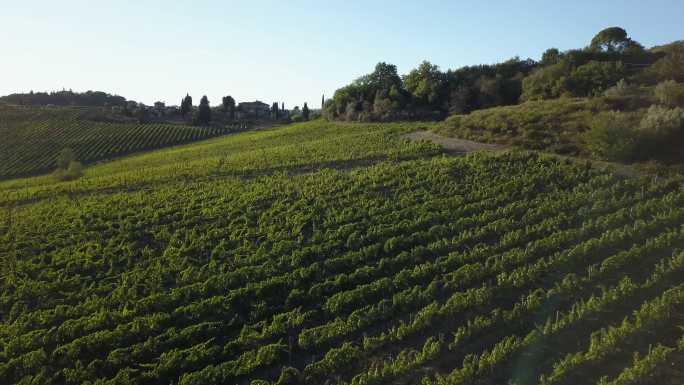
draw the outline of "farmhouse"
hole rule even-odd
[[[253,102],[242,102],[238,104],[237,109],[237,115],[238,119],[251,118],[268,118],[270,115],[270,106],[267,104],[257,100]]]

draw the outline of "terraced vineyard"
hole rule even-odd
[[[271,131],[240,134],[172,150],[165,150],[89,168],[81,181],[59,182],[37,179],[1,184],[3,275],[0,300],[0,383],[81,384],[356,384],[681,384],[684,380],[684,194],[680,181],[623,179],[591,167],[529,153],[472,154],[461,158],[442,157],[431,144],[402,142],[398,137],[419,125],[358,125],[314,122]]]
[[[97,122],[81,118],[84,108],[50,108],[1,106],[0,111],[0,135],[3,139],[0,143],[0,179],[47,172],[54,169],[57,155],[65,148],[70,148],[75,151],[79,160],[87,163],[144,150],[154,149],[213,137],[225,133],[222,129],[168,124],[150,124]]]

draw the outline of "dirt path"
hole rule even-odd
[[[429,141],[438,145],[445,149],[447,153],[457,156],[461,156],[474,151],[501,151],[511,148],[503,145],[490,144],[443,136],[429,131],[418,131],[404,135],[403,138],[414,141],[423,140]],[[593,167],[600,169],[608,170],[618,175],[625,177],[653,176],[639,170],[633,166],[619,163],[569,156],[546,152],[534,151],[561,159],[577,162],[583,162],[590,161]]]
[[[403,138],[413,141],[425,140],[436,144],[447,150],[447,152],[455,154],[464,154],[470,152],[484,150],[490,151],[506,149],[503,145],[489,144],[462,139],[442,136],[429,131],[417,131],[412,133],[404,135]]]

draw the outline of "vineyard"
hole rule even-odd
[[[48,172],[55,169],[55,161],[59,152],[66,148],[74,150],[79,161],[89,163],[139,151],[159,148],[208,138],[223,134],[225,130],[208,127],[197,127],[172,124],[149,124],[98,122],[81,118],[83,108],[61,108],[19,107],[1,106],[0,111],[0,135],[3,139],[0,143],[0,179]]]
[[[400,140],[403,134],[427,126],[420,124],[347,124],[316,121],[267,131],[243,133],[130,157],[90,167],[78,181],[59,182],[42,177],[0,183],[2,279],[0,286],[0,384],[341,384],[360,385],[403,384],[448,385],[456,384],[680,384],[684,382],[684,190],[678,180],[622,178],[592,166],[526,152],[479,153],[447,158],[432,144]]]

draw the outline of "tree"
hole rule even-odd
[[[57,170],[54,171],[53,176],[60,180],[74,180],[82,175],[82,164],[76,160],[76,153],[70,148],[64,148],[59,153],[56,160]]]
[[[376,95],[373,105],[373,114],[376,119],[383,121],[392,119],[393,109],[392,101],[388,97],[384,96],[382,92],[379,91]]]
[[[500,76],[492,77],[483,76],[476,82],[478,95],[478,103],[480,107],[485,108],[497,105],[502,104],[502,82]]]
[[[201,100],[199,106],[198,115],[197,120],[199,124],[208,124],[211,120],[211,111],[208,99],[206,95],[204,95]]]
[[[367,76],[367,81],[371,88],[375,91],[379,89],[384,90],[389,90],[393,86],[402,87],[402,81],[397,72],[397,66],[383,62],[381,62],[376,65],[374,72]]]
[[[559,62],[561,58],[561,54],[559,50],[556,48],[548,48],[542,55],[541,62],[539,63],[543,66],[546,66],[555,64]]]
[[[234,99],[230,96],[226,96],[222,98],[222,108],[224,113],[227,113],[230,119],[234,119],[235,113],[235,109],[236,103]]]
[[[184,118],[186,114],[192,110],[192,97],[188,94],[186,94],[186,95],[182,100],[180,107],[180,113]]]
[[[408,75],[404,76],[404,84],[408,92],[412,94],[415,100],[421,105],[435,109],[440,109],[445,102],[446,80],[444,74],[440,71],[438,66],[434,65],[427,61],[423,61],[418,68],[412,70]]]
[[[568,66],[564,60],[558,63],[545,67],[538,68],[531,74],[523,79],[522,84],[522,92],[521,99],[524,101],[548,99],[559,97],[563,91],[563,80],[568,73]]]
[[[59,153],[56,160],[56,164],[58,169],[67,169],[70,163],[76,160],[76,153],[70,148],[63,148]]]
[[[627,31],[620,27],[611,27],[603,30],[593,37],[589,46],[590,50],[595,52],[618,53],[628,53],[631,51],[643,51],[643,47],[637,42],[628,37]]]
[[[305,120],[309,120],[310,112],[309,108],[308,107],[306,101],[302,109],[302,116],[304,119]]]
[[[626,70],[622,62],[606,62],[592,61],[574,69],[564,82],[564,89],[576,96],[592,96],[600,94],[623,78],[627,75]]]

